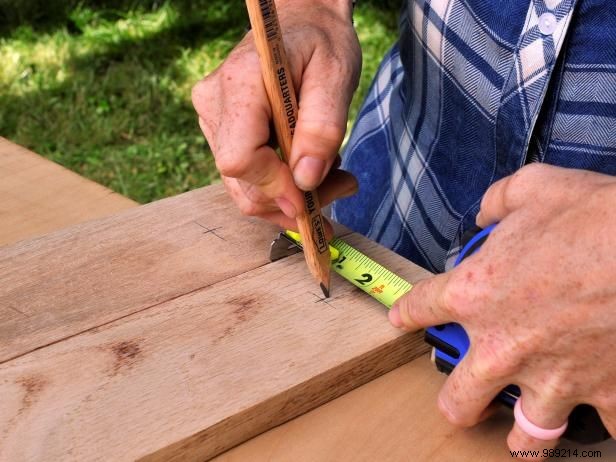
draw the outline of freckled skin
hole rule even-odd
[[[616,178],[591,172],[538,165],[532,165],[493,185],[483,199],[478,225],[483,227],[495,222],[500,223],[479,252],[448,273],[434,277],[425,290],[421,283],[399,302],[400,317],[405,328],[411,330],[452,321],[462,323],[469,335],[472,344],[468,354],[448,379],[439,396],[439,406],[453,423],[466,426],[477,423],[494,396],[507,384],[517,384],[522,388],[523,411],[529,420],[544,428],[555,428],[562,424],[577,404],[586,403],[595,406],[612,437],[616,434],[616,255]],[[515,425],[507,440],[511,449],[533,450],[553,447],[557,441],[540,441],[526,435]]]

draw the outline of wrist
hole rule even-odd
[[[276,8],[284,8],[288,5],[295,5],[299,6],[303,4],[312,7],[325,8],[336,13],[339,16],[350,23],[352,22],[353,9],[354,1],[352,0],[275,0]]]

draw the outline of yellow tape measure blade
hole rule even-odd
[[[335,239],[329,244],[338,250],[339,254],[338,260],[332,264],[332,268],[344,278],[374,298],[387,307],[390,308],[396,300],[409,291],[413,287],[410,283],[365,255],[345,242],[340,239]]]
[[[332,265],[334,271],[390,309],[396,300],[409,291],[413,287],[410,283],[365,255],[339,238],[336,238],[329,243]],[[283,233],[301,247],[301,238],[299,233],[287,230]]]

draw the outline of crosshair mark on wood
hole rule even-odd
[[[316,294],[312,292],[309,293],[317,298],[318,299],[314,301],[314,303],[318,303],[322,302],[333,308],[337,308],[335,306],[330,304],[330,299],[326,298],[321,295]]]
[[[325,309],[316,283],[306,276],[301,255],[271,265],[262,246],[277,230],[269,224],[254,225],[240,218],[221,186],[169,199],[93,224],[85,224],[0,251],[11,263],[0,270],[0,305],[12,305],[32,316],[28,323],[15,323],[16,313],[0,310],[0,331],[12,334],[7,339],[1,335],[0,352],[5,358],[0,376],[0,460],[15,460],[32,447],[40,460],[100,459],[105,460],[203,460],[311,409],[411,359],[412,355],[424,352],[422,337],[397,336],[368,303],[369,297],[358,297],[347,288]],[[427,274],[401,257],[357,235],[346,234],[344,240],[412,282]],[[345,348],[318,348],[318,357],[303,339],[307,332],[321,344],[337,344],[341,330],[345,332]],[[234,233],[223,245],[200,235],[221,225]],[[205,271],[200,278],[186,277],[205,260],[225,268],[225,272]],[[174,262],[148,273],[147,281],[140,275],[152,267],[152,259],[166,258]],[[352,300],[354,323],[334,314]],[[108,258],[142,241],[151,242],[123,258]],[[294,281],[289,290],[272,292],[271,284],[286,278]],[[40,419],[59,408],[66,412],[66,419]],[[186,377],[181,367],[191,353],[197,353]],[[66,380],[66,365],[85,365]],[[188,224],[202,219],[209,228],[192,229]],[[24,441],[21,434],[26,427],[38,437]],[[15,418],[29,390],[28,409]],[[75,290],[66,291],[64,280],[74,280]],[[31,262],[46,268],[46,272],[32,271]],[[51,285],[48,279],[50,273],[61,274]],[[30,378],[45,378],[44,388]],[[233,241],[241,242],[242,248],[226,245]],[[175,237],[182,247],[167,244]],[[311,309],[309,322],[302,308]],[[113,242],[112,246],[98,246],[98,242]],[[216,343],[215,339],[225,332],[226,338]],[[240,459],[260,458],[255,454]],[[223,239],[222,229],[214,230]],[[5,407],[14,412],[7,417]],[[14,383],[23,376],[23,384]]]
[[[222,226],[221,226],[214,228],[211,229],[207,227],[196,221],[193,222],[205,230],[202,234],[207,234],[211,233],[212,234],[218,238],[224,241],[226,241],[227,240],[215,232],[223,228]]]

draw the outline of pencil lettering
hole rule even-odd
[[[313,195],[311,191],[306,191],[304,192],[306,205],[309,215],[310,214],[314,213],[316,209]]]
[[[280,89],[283,100],[284,108],[287,121],[289,127],[294,130],[296,124],[296,120],[291,93],[288,84],[285,68],[283,67],[279,67],[278,72],[278,76]]]

